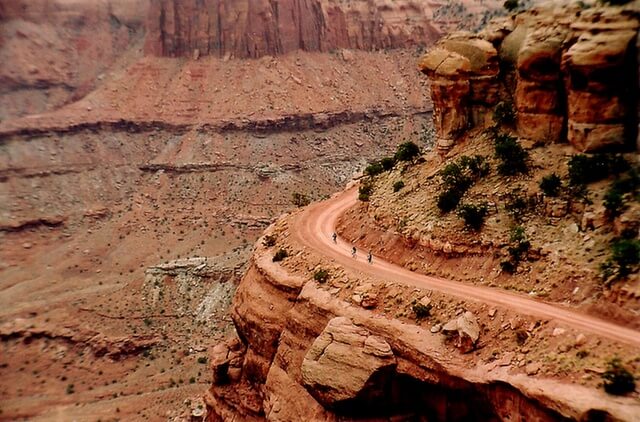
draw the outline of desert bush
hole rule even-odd
[[[292,202],[295,206],[299,207],[303,207],[304,206],[309,205],[310,201],[308,197],[304,194],[298,192],[294,192],[292,195]]]
[[[358,198],[360,201],[367,202],[369,201],[370,196],[373,192],[373,185],[372,181],[368,180],[366,180],[362,182],[359,188],[359,194]]]
[[[412,306],[412,311],[413,311],[415,315],[417,320],[420,320],[426,318],[430,316],[430,312],[432,308],[432,304],[426,305],[418,302],[414,302]]]
[[[494,109],[493,116],[493,120],[499,125],[509,125],[515,122],[516,114],[513,103],[506,101],[502,101],[497,104]],[[517,0],[514,2],[516,3],[515,7],[518,8]],[[510,0],[506,1],[509,2]]]
[[[393,184],[393,191],[396,192],[397,192],[402,189],[405,185],[403,181],[401,180],[397,181]]]
[[[556,197],[559,195],[562,183],[560,177],[554,173],[543,177],[540,182],[539,186],[545,196],[552,197]]]
[[[411,161],[420,154],[420,150],[418,146],[414,143],[409,141],[399,145],[394,157],[396,161]]]
[[[519,5],[519,1],[517,0],[506,0],[503,4],[503,6],[507,11],[512,12],[518,9]]]
[[[568,166],[569,182],[571,186],[585,185],[605,179],[611,175],[619,175],[630,169],[630,165],[622,156],[618,155],[611,156],[604,154],[596,154],[589,156],[582,154],[576,154],[569,159]]]
[[[494,139],[495,155],[500,160],[500,164],[498,166],[498,172],[503,175],[513,175],[521,173],[526,173],[528,170],[527,162],[528,154],[518,142],[516,138],[507,134],[497,134]]]
[[[437,198],[437,206],[442,213],[447,213],[456,209],[462,198],[463,194],[464,193],[452,188],[449,188],[440,193]]]
[[[612,186],[605,194],[603,203],[606,211],[606,215],[609,220],[612,220],[619,215],[620,215],[623,209],[623,193]]]
[[[523,217],[526,215],[533,206],[529,200],[525,197],[523,193],[518,190],[513,190],[507,195],[505,205],[505,209],[510,216],[517,222],[521,222]]]
[[[618,268],[618,275],[622,278],[635,270],[640,261],[640,241],[636,239],[620,239],[612,243],[611,248],[612,253],[611,258]]]
[[[277,240],[277,236],[275,235],[265,235],[263,239],[263,246],[267,247],[271,247],[275,246]]]
[[[368,165],[365,169],[364,173],[369,176],[374,176],[379,174],[383,172],[384,170],[383,166],[382,166],[381,162],[373,162]]]
[[[200,356],[199,358],[198,356],[197,362],[200,364],[206,364],[208,359],[204,356]]]
[[[476,155],[471,157],[467,156],[462,156],[458,161],[447,164],[441,171],[440,174],[442,181],[442,190],[437,199],[437,205],[441,212],[446,213],[456,209],[465,192],[470,188],[477,179],[488,174],[490,169],[485,157]]]
[[[464,220],[466,227],[475,231],[480,230],[483,224],[488,211],[487,203],[481,203],[479,204],[465,204],[459,207],[457,214]]]
[[[511,230],[510,239],[510,244],[507,249],[509,255],[508,259],[500,263],[502,270],[511,274],[515,273],[521,261],[526,255],[530,248],[530,243],[526,237],[524,228],[521,226],[516,226]]]
[[[319,283],[325,283],[329,278],[329,274],[327,270],[324,269],[320,269],[315,271],[313,276],[314,280],[318,282]]]
[[[607,364],[607,370],[602,375],[604,389],[608,394],[617,395],[623,395],[635,391],[635,381],[634,377],[622,364],[619,358],[613,358]]]
[[[381,167],[382,166],[385,171],[392,170],[395,165],[395,160],[391,157],[385,157],[380,160]]]
[[[283,260],[289,256],[287,251],[286,250],[281,248],[274,254],[272,261],[275,262],[279,262]]]

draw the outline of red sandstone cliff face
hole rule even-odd
[[[242,58],[281,54],[300,49],[308,51],[327,51],[337,48],[349,48],[370,50],[432,43],[439,35],[439,30],[431,24],[432,10],[427,1],[413,0],[394,1],[384,0],[360,0],[347,3],[333,0],[286,0],[282,1],[254,0],[151,0],[145,51],[149,54],[168,56],[180,56],[193,54],[227,56]]]

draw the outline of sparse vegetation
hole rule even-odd
[[[505,209],[510,216],[518,223],[520,223],[525,215],[534,207],[534,202],[525,197],[523,193],[519,190],[515,189],[508,193],[505,204]]]
[[[272,247],[276,245],[277,240],[277,236],[272,234],[270,235],[265,235],[262,242],[265,247]]]
[[[503,6],[507,11],[512,12],[518,9],[519,5],[519,1],[517,0],[506,0],[503,5]]]
[[[394,157],[396,161],[411,161],[420,154],[420,150],[418,146],[414,143],[409,141],[399,145]]]
[[[484,221],[488,211],[487,203],[482,203],[478,204],[465,204],[459,207],[457,214],[463,219],[467,228],[476,231],[480,230],[484,223]]]
[[[405,185],[403,181],[401,180],[397,181],[393,184],[393,192],[397,192],[402,189]]]
[[[628,239],[623,238],[614,240],[611,245],[611,256],[604,262],[600,266],[600,274],[602,278],[607,284],[611,284],[612,282],[623,278],[634,272],[638,271],[638,264],[640,264],[640,240],[632,238]]]
[[[295,206],[300,207],[302,207],[310,204],[310,199],[304,194],[298,192],[294,192],[292,195],[292,202]]]
[[[369,164],[365,169],[364,173],[367,175],[371,177],[379,174],[383,172],[384,171],[384,167],[382,166],[381,162],[377,161],[379,162],[374,162]]]
[[[539,186],[545,196],[551,197],[555,197],[559,196],[562,183],[560,177],[554,173],[543,177],[540,182]]]
[[[527,162],[528,158],[528,154],[518,142],[516,138],[510,135],[497,133],[494,139],[495,155],[500,161],[498,168],[498,172],[503,175],[509,176],[528,172],[528,167]]]
[[[361,182],[359,189],[359,194],[358,198],[359,200],[364,202],[368,202],[371,194],[372,194],[373,190],[373,182],[370,180],[366,180]]]
[[[421,320],[426,318],[430,316],[430,312],[432,308],[432,304],[425,305],[417,301],[412,304],[412,310],[414,313],[417,320]]]
[[[446,213],[456,209],[464,194],[472,185],[475,181],[489,173],[490,169],[485,157],[476,155],[471,157],[467,156],[462,156],[458,161],[447,164],[440,173],[442,180],[442,190],[437,199],[437,205],[441,212]]]
[[[327,270],[323,269],[319,269],[314,272],[314,273],[313,277],[315,281],[321,284],[325,283],[329,278],[329,273]]]
[[[500,264],[503,271],[511,274],[515,273],[521,260],[525,257],[530,248],[530,243],[526,237],[524,228],[521,226],[516,226],[511,230],[510,241],[510,246],[506,249],[509,255],[509,259],[501,262]]]
[[[493,114],[493,118],[494,122],[498,125],[510,125],[514,123],[516,118],[516,113],[514,108],[513,103],[506,101],[501,101],[495,106]],[[517,8],[518,4],[517,0],[507,0],[505,4],[511,1],[515,1],[515,8]]]
[[[275,262],[279,262],[283,260],[289,256],[287,251],[286,250],[281,248],[274,254],[272,261]]]
[[[392,169],[395,165],[395,160],[391,157],[385,157],[380,160],[380,164],[385,171],[388,171]]]
[[[627,171],[630,167],[629,163],[620,155],[611,156],[604,154],[595,154],[590,156],[582,154],[577,154],[572,156],[568,163],[568,168],[569,182],[571,186],[577,186],[590,184],[605,179],[611,175],[617,175]]]
[[[208,360],[207,357],[203,356],[199,356],[201,357],[198,357],[197,362],[200,364],[206,364]]]
[[[635,380],[633,374],[626,369],[619,358],[612,358],[607,364],[607,370],[602,375],[604,389],[608,394],[617,395],[623,395],[635,391]]]
[[[75,389],[74,384],[68,384],[66,388],[66,394],[70,395],[75,393]]]

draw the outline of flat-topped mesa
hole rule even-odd
[[[222,57],[249,58],[282,54],[300,49],[307,51],[328,51],[338,48],[348,48],[368,50],[403,47],[422,44],[429,45],[440,36],[440,32],[432,23],[432,4],[423,0],[357,0],[346,3],[329,0],[282,0],[275,2],[264,0],[151,0],[145,49],[147,54],[172,57],[210,55]]]
[[[569,6],[546,6],[494,21],[479,34],[457,33],[443,38],[420,61],[419,67],[431,80],[438,149],[445,153],[468,128],[487,127],[494,123],[491,108],[501,101],[513,105],[516,112],[516,129],[519,136],[543,143],[568,142],[581,152],[623,149],[635,149],[638,130],[638,65],[637,46],[640,11],[635,6],[621,7],[595,7],[586,10]]]

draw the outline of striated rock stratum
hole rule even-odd
[[[148,53],[164,56],[205,55],[223,56],[240,58],[282,54],[300,49],[308,51],[327,51],[340,48],[371,50],[432,43],[441,33],[431,21],[433,7],[429,2],[418,0],[391,1],[387,0],[362,0],[347,2],[327,0],[285,0],[276,2],[263,0],[152,0],[148,24],[148,34],[145,48]]]

